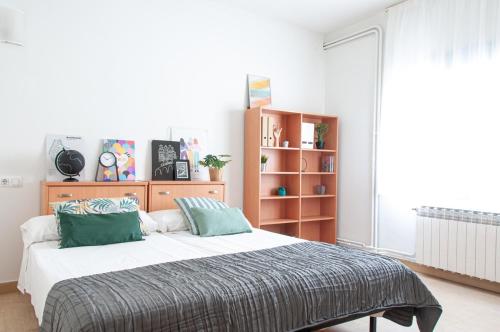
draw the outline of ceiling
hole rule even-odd
[[[223,3],[228,6],[237,7],[241,9],[287,21],[293,24],[301,26],[309,30],[321,33],[327,33],[368,17],[402,0],[215,0],[216,2]]]

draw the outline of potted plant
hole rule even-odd
[[[213,155],[209,154],[204,157],[204,159],[200,161],[199,160],[199,164],[204,167],[209,167],[210,181],[221,181],[223,168],[231,161],[226,159],[232,156],[225,154],[217,155]]]
[[[318,123],[315,125],[315,129],[317,134],[317,140],[316,145],[317,149],[323,149],[325,144],[324,139],[324,137],[328,131],[329,127],[329,125],[325,123]]]
[[[261,172],[265,172],[266,170],[267,162],[269,158],[268,156],[263,154],[262,156],[261,154]]]

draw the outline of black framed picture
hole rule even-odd
[[[177,181],[189,181],[191,180],[190,173],[190,167],[189,160],[181,160],[179,159],[174,161],[175,169],[174,179]]]
[[[180,143],[177,141],[172,141],[152,140],[152,180],[174,180],[174,168],[175,170],[174,160],[180,159]]]

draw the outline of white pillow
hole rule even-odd
[[[23,224],[20,227],[25,248],[29,247],[32,244],[38,242],[52,241],[60,239],[57,228],[56,217],[53,215],[45,215],[31,218]]]
[[[158,222],[158,231],[163,233],[167,232],[184,231],[189,230],[188,226],[182,213],[180,209],[172,209],[170,210],[162,210],[150,212],[149,216]]]
[[[25,249],[33,243],[60,240],[57,228],[56,217],[53,215],[45,215],[31,218],[20,226]],[[158,229],[158,223],[154,220],[144,211],[139,211],[139,216],[146,228],[150,232],[156,232]]]
[[[148,231],[150,233],[159,231],[158,230],[158,226],[159,228],[158,222],[153,219],[149,216],[147,212],[141,210],[140,212],[139,210],[139,217]]]

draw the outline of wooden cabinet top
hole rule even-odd
[[[149,182],[145,181],[114,181],[98,182],[94,181],[64,182],[50,182],[42,181],[42,185],[49,187],[84,187],[89,186],[87,187],[93,186],[91,187],[100,186],[147,186]]]

